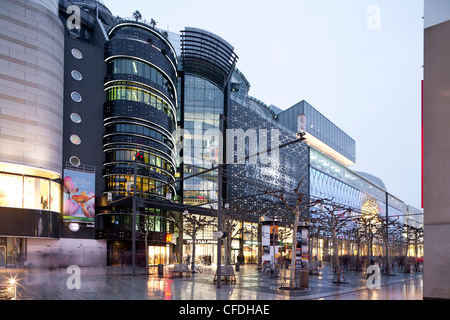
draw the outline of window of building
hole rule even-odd
[[[77,167],[81,164],[81,160],[77,157],[75,156],[71,156],[69,160],[70,164],[76,167]]]
[[[70,141],[74,144],[77,145],[81,144],[81,139],[78,135],[74,134],[73,133],[70,137]]]
[[[118,86],[116,87],[108,88],[106,92],[107,101],[122,100],[127,100],[139,102],[152,106],[159,110],[163,111],[170,119],[175,120],[176,114],[166,101],[155,95],[151,93],[134,87],[124,86]],[[81,95],[80,100],[81,102]]]
[[[43,210],[51,210],[56,212],[60,212],[61,198],[60,200],[61,192],[60,185],[47,179],[11,174],[0,174],[0,206],[5,207],[10,207]]]
[[[82,97],[81,94],[75,91],[71,93],[71,97],[73,101],[77,102],[81,102],[82,101]]]
[[[77,59],[82,59],[83,56],[81,51],[79,49],[75,48],[74,47],[71,51],[72,56]]]
[[[80,123],[81,121],[81,117],[80,115],[76,113],[72,113],[70,116],[71,120],[75,123]]]
[[[22,176],[7,174],[0,174],[0,206],[5,207],[11,207],[22,208],[23,181]]]
[[[81,81],[82,80],[82,76],[81,72],[80,72],[77,70],[72,70],[71,73],[72,78],[78,81]]]

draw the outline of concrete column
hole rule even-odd
[[[423,129],[424,141],[423,157],[424,161],[424,183],[423,187],[424,213],[424,298],[441,299],[450,299],[450,181],[450,52],[450,3],[446,0],[425,0],[424,63]]]

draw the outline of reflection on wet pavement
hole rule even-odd
[[[307,289],[291,291],[280,289],[283,278],[268,276],[258,272],[255,265],[244,265],[236,272],[237,280],[234,284],[222,280],[222,285],[219,290],[213,282],[215,267],[206,267],[205,272],[186,278],[170,278],[167,272],[162,276],[156,274],[146,275],[142,269],[133,277],[131,273],[131,269],[122,267],[86,268],[81,267],[80,283],[81,289],[68,289],[67,282],[69,275],[65,269],[36,269],[26,270],[6,269],[0,270],[0,284],[6,282],[8,277],[15,276],[18,282],[17,293],[17,300],[301,300],[313,299],[324,300],[421,300],[423,289],[423,277],[421,272],[413,272],[409,274],[398,273],[394,276],[381,276],[381,285],[379,289],[368,289],[366,280],[362,272],[346,271],[344,284],[337,284],[332,282],[333,275],[328,267],[324,267],[319,275],[309,276],[309,285]]]

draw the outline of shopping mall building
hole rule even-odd
[[[136,214],[136,247],[138,264],[144,263],[147,250],[150,264],[169,264],[195,249],[196,258],[205,257],[214,264],[217,259],[217,240],[212,235],[217,229],[217,203],[223,203],[223,220],[230,235],[231,262],[259,263],[262,254],[261,229],[276,200],[266,192],[273,189],[294,190],[302,180],[300,189],[310,199],[329,198],[357,213],[369,211],[400,218],[404,223],[421,226],[421,212],[389,193],[381,180],[367,173],[351,171],[350,166],[355,163],[356,141],[304,100],[285,110],[269,105],[249,95],[250,83],[238,69],[238,57],[233,46],[219,36],[205,30],[187,27],[178,34],[156,28],[155,23],[139,18],[119,18],[102,3],[92,0],[42,0],[38,1],[6,0],[1,2],[0,107],[0,267],[14,267],[24,263],[87,266],[127,264],[131,262],[133,207]],[[328,253],[328,241],[320,241],[313,254],[321,259]],[[199,223],[195,238],[190,233],[192,218]],[[296,133],[305,132],[305,140],[299,143]],[[191,219],[180,223],[187,214]],[[199,220],[211,222],[201,226]]]

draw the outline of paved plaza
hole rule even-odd
[[[283,278],[263,274],[258,271],[255,265],[244,265],[236,273],[236,282],[221,281],[221,288],[217,288],[214,278],[215,267],[206,267],[203,273],[193,273],[191,277],[171,278],[166,267],[162,276],[157,273],[157,269],[152,269],[153,274],[144,274],[143,269],[137,268],[135,277],[130,267],[88,267],[80,269],[79,288],[71,288],[69,276],[73,275],[64,268],[51,269],[2,269],[0,273],[4,283],[11,277],[15,277],[17,281],[17,300],[242,300],[246,301],[265,300],[422,300],[423,279],[422,272],[413,272],[409,273],[397,272],[391,276],[381,275],[379,289],[369,289],[363,272],[345,271],[345,282],[340,284],[332,282],[334,275],[328,266],[324,266],[318,275],[310,275],[307,289],[291,291],[279,289],[283,284]]]

